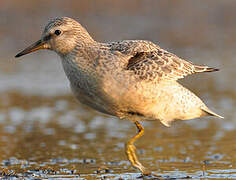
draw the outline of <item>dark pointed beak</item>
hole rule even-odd
[[[15,56],[17,58],[21,56],[25,55],[38,50],[41,49],[48,49],[48,45],[47,45],[46,41],[38,40],[38,41],[28,47],[19,53]]]

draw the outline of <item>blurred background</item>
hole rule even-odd
[[[2,0],[0,4],[0,171],[2,176],[47,178],[52,177],[77,178],[99,178],[103,177],[131,179],[140,176],[129,164],[124,153],[124,143],[135,134],[136,130],[132,123],[98,113],[76,102],[69,88],[69,84],[61,66],[60,59],[55,53],[48,51],[39,51],[18,59],[13,58],[17,53],[40,38],[42,31],[49,20],[56,17],[67,16],[78,20],[88,31],[95,40],[103,42],[130,39],[142,39],[149,40],[180,57],[198,64],[203,64],[218,68],[220,72],[197,74],[186,78],[180,82],[201,97],[211,109],[225,117],[225,119],[205,118],[183,122],[177,122],[169,129],[157,122],[144,123],[146,134],[137,143],[138,154],[141,162],[151,170],[162,176],[177,178],[191,177],[220,178],[236,178],[236,145],[235,141],[236,131],[236,85],[235,81],[236,33],[236,4],[234,0],[207,0],[203,1],[189,0],[151,0],[141,1],[129,0],[111,1],[107,0],[91,1],[67,1],[45,0],[31,1],[23,0],[19,1],[15,0],[10,1]]]

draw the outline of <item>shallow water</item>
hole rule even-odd
[[[236,145],[235,141],[236,131],[236,105],[235,38],[236,30],[234,1],[225,1],[207,0],[204,5],[191,0],[183,0],[176,3],[169,1],[147,1],[147,3],[134,3],[134,1],[121,1],[114,6],[105,1],[99,4],[93,4],[74,1],[70,6],[53,1],[45,6],[46,1],[29,2],[7,1],[1,4],[0,34],[2,38],[0,45],[2,52],[0,58],[0,177],[11,178],[45,179],[50,178],[67,179],[137,179],[141,174],[131,167],[124,152],[124,145],[136,132],[136,128],[131,122],[100,114],[76,102],[70,91],[68,83],[61,66],[59,59],[54,53],[45,51],[26,56],[16,61],[13,56],[21,49],[30,44],[39,38],[42,28],[49,17],[62,16],[70,16],[81,20],[95,38],[102,41],[125,39],[148,39],[160,44],[164,48],[197,64],[205,64],[222,69],[218,72],[194,75],[180,81],[203,99],[211,109],[225,117],[225,119],[207,118],[174,123],[169,129],[158,122],[144,122],[145,135],[136,142],[137,153],[141,162],[154,173],[166,179],[209,178],[236,178]]]
[[[47,178],[55,177],[59,178],[100,178],[104,177],[117,178],[136,178],[140,176],[130,165],[126,158],[124,151],[124,143],[135,134],[135,127],[129,122],[116,119],[96,113],[76,103],[73,97],[69,96],[58,96],[52,97],[23,95],[16,92],[7,92],[0,95],[0,142],[1,162],[0,167],[2,174],[10,177]],[[137,143],[137,152],[144,165],[157,174],[163,177],[181,178],[185,178],[189,177],[194,178],[221,178],[225,177],[236,178],[236,157],[235,153],[236,145],[234,142],[236,133],[234,126],[229,122],[219,122],[222,121],[228,121],[210,118],[193,121],[175,123],[173,127],[167,128],[157,122],[152,122],[144,123],[146,134]]]

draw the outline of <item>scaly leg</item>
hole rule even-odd
[[[144,134],[144,129],[141,124],[137,121],[135,121],[135,124],[138,130],[138,133],[126,143],[126,153],[128,157],[128,158],[132,165],[133,166],[141,171],[143,175],[149,175],[152,173],[146,169],[139,161],[136,155],[136,151],[135,153],[136,147],[134,146],[134,142]]]

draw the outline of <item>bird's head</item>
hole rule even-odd
[[[32,52],[36,51],[40,49],[47,49],[52,50],[56,52],[60,55],[64,55],[72,51],[77,46],[85,44],[87,42],[93,42],[93,40],[86,30],[76,21],[70,18],[66,17],[61,17],[63,18],[57,18],[50,21],[46,26],[42,34],[41,39],[31,45],[16,55],[15,57],[19,57]]]

